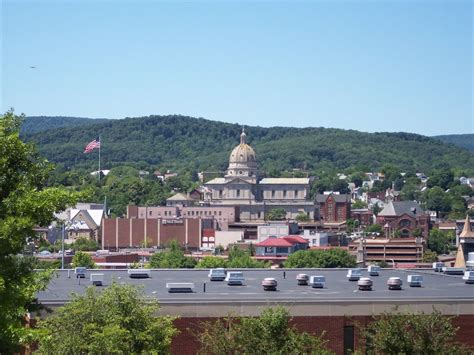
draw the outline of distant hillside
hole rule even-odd
[[[457,146],[472,151],[470,152],[474,152],[474,134],[455,134],[451,135],[446,135],[434,136],[433,138],[437,139],[443,142],[453,144]]]
[[[226,168],[230,151],[239,141],[241,126],[232,124],[176,115],[119,119],[84,125],[79,128],[64,127],[30,135],[26,138],[36,143],[39,151],[51,161],[61,163],[68,167],[95,168],[97,163],[97,152],[82,154],[84,146],[100,133],[102,137],[102,167],[109,167],[125,164],[141,167],[153,166],[163,168],[201,170],[222,170]],[[350,130],[318,128],[246,127],[248,142],[255,148],[261,169],[272,175],[293,168],[303,168],[309,170],[343,169],[349,167],[356,166],[362,169],[376,169],[387,163],[395,164],[404,169],[424,171],[442,167],[457,167],[471,170],[474,166],[474,154],[451,145],[441,143],[434,139],[419,135],[406,133],[366,133]]]
[[[55,117],[43,116],[27,116],[22,125],[20,133],[22,136],[51,129],[62,127],[71,127],[80,126],[99,123],[106,121],[106,119],[96,119],[77,117],[67,117],[59,116]]]

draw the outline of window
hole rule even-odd
[[[410,235],[410,231],[406,229],[404,229],[400,231],[400,236],[403,237],[409,237]]]
[[[298,198],[298,190],[294,190],[294,197],[297,198]]]
[[[222,211],[219,211],[219,216],[221,216],[222,215]]]
[[[286,198],[287,196],[287,191],[285,190],[283,190],[283,197]]]
[[[240,189],[236,190],[236,196],[239,197],[240,197],[240,190],[238,190]]]
[[[222,198],[223,192],[222,190],[219,190],[219,198]]]
[[[152,216],[152,211],[149,211],[149,216]]]
[[[340,221],[344,219],[343,216],[343,210],[342,208],[338,208],[337,211],[337,219]]]
[[[411,224],[410,220],[404,219],[399,222],[399,226],[402,228],[410,228]]]
[[[352,354],[354,351],[354,326],[344,326],[344,354]]]
[[[274,198],[275,196],[275,190],[272,190],[271,193],[271,197]]]

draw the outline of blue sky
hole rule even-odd
[[[2,57],[1,96],[2,112],[13,106],[17,113],[23,112],[27,115],[55,115],[118,118],[158,114],[181,114],[247,125],[274,126],[320,126],[370,131],[406,131],[428,135],[458,133],[473,133],[472,2],[467,0],[423,1],[202,1],[198,2],[162,1],[41,1],[3,0],[2,5]]]

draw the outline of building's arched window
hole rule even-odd
[[[404,219],[399,222],[399,226],[402,228],[410,228],[411,226],[411,221],[407,219]]]

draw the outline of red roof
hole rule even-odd
[[[282,238],[294,244],[295,243],[300,243],[307,244],[310,242],[305,239],[297,235],[290,235]]]
[[[269,238],[255,245],[258,247],[290,247],[294,244],[288,241],[283,238]]]
[[[256,245],[256,246],[263,247],[290,247],[296,244],[308,244],[309,242],[301,237],[296,235],[291,235],[286,237],[278,238],[269,238],[257,244]]]

